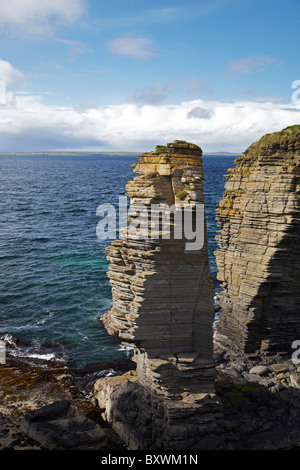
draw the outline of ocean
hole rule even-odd
[[[118,206],[119,196],[124,195],[126,182],[134,177],[131,165],[136,162],[137,155],[48,155],[0,155],[0,162],[0,337],[9,347],[11,354],[28,359],[56,360],[71,363],[78,367],[109,360],[121,360],[130,357],[130,350],[120,344],[106,333],[101,326],[101,317],[112,305],[110,285],[106,273],[108,265],[105,254],[105,248],[112,240],[100,241],[95,233],[99,219],[95,212],[100,204],[109,203]],[[217,225],[215,219],[216,206],[222,198],[227,169],[234,166],[234,156],[203,155],[205,193],[208,237],[211,273],[216,280],[217,269],[214,252],[217,247],[215,240]]]

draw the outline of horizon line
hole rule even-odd
[[[80,151],[80,150],[77,151],[59,150],[56,151],[43,151],[11,152],[0,152],[0,155],[44,155],[61,154],[59,155],[65,154],[69,155],[82,154],[90,155],[93,154],[98,155],[96,154],[113,155],[124,155],[122,154],[131,155],[140,155],[148,151],[140,151],[142,152],[134,151],[90,151],[84,150]],[[203,152],[202,155],[239,155],[243,153],[243,152],[213,151],[209,152]]]

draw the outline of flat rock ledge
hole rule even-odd
[[[44,449],[51,450],[74,450],[103,449],[106,444],[106,436],[105,432],[100,426],[89,419],[82,414],[73,406],[71,400],[60,400],[36,410],[28,412],[24,417],[21,423],[20,430],[31,438],[39,443]]]

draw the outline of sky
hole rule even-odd
[[[0,152],[84,151],[117,152],[144,152],[177,139],[197,144],[206,152],[242,152],[264,134],[281,130],[289,125],[300,124],[300,64],[299,55],[300,33],[300,0],[294,0],[9,0],[0,0]]]

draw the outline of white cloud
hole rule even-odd
[[[191,119],[191,118],[202,119],[210,119],[214,113],[212,110],[203,108],[198,106],[197,106],[187,113],[187,117]]]
[[[138,104],[153,104],[153,105],[162,103],[167,97],[170,90],[171,85],[162,83],[160,80],[156,80],[153,84],[148,87],[144,88],[134,96],[134,101]]]
[[[75,59],[81,55],[87,50],[88,46],[86,43],[79,41],[75,40],[71,40],[60,38],[56,38],[56,41],[60,43],[64,44],[69,47],[70,51],[70,56]]]
[[[152,57],[155,53],[154,45],[153,41],[146,37],[141,36],[125,35],[125,36],[113,39],[107,43],[107,47],[110,52],[116,55],[121,55],[130,57],[136,59],[143,60]]]
[[[0,27],[4,28],[14,35],[26,34],[33,35],[50,33],[54,25],[72,23],[77,20],[85,13],[87,6],[87,0],[8,0],[10,1],[1,0],[0,5]]]
[[[277,60],[271,57],[267,56],[260,56],[258,57],[247,57],[232,61],[227,64],[227,71],[232,74],[249,74],[267,69],[268,67],[277,63]]]
[[[223,9],[236,0],[201,0],[201,2],[190,1],[184,2],[179,6],[173,7],[166,7],[152,8],[140,11],[133,12],[128,16],[122,15],[118,16],[118,11],[111,17],[105,17],[98,21],[98,23],[102,29],[130,28],[133,29],[136,25],[140,26],[141,24],[146,25],[157,24],[162,23],[188,20],[191,18],[206,16],[213,14],[217,11]]]
[[[202,147],[203,151],[228,151],[241,152],[266,133],[280,130],[289,125],[297,124],[298,115],[295,110],[300,111],[300,104],[280,104],[243,101],[228,103],[198,100],[184,102],[177,105],[144,105],[128,104],[85,109],[80,111],[79,108],[47,106],[42,102],[40,97],[25,95],[17,95],[14,106],[1,106],[0,131],[1,151],[23,151],[60,150],[64,149],[75,150],[130,151],[144,151],[151,150],[158,144],[164,144],[176,139],[190,141]],[[210,119],[190,119],[187,115],[197,108],[213,110]]]
[[[184,99],[193,99],[198,98],[209,90],[208,87],[203,79],[195,77],[180,79],[175,77],[166,83],[161,82],[161,80],[156,80],[150,85],[135,93],[133,97],[133,102],[142,105],[151,104],[149,105],[155,105],[162,104],[168,97],[169,101],[179,95]]]
[[[0,59],[0,79],[4,84],[7,89],[17,89],[22,88],[28,84],[28,81],[26,77],[23,72],[16,68],[9,62],[2,59]]]
[[[174,21],[179,18],[181,18],[184,11],[184,7],[167,7],[163,8],[149,9],[140,12],[136,12],[129,16],[121,16],[115,15],[111,17],[105,17],[98,21],[98,22],[102,29],[132,28],[138,25],[153,24],[153,23],[157,25],[157,23]]]

